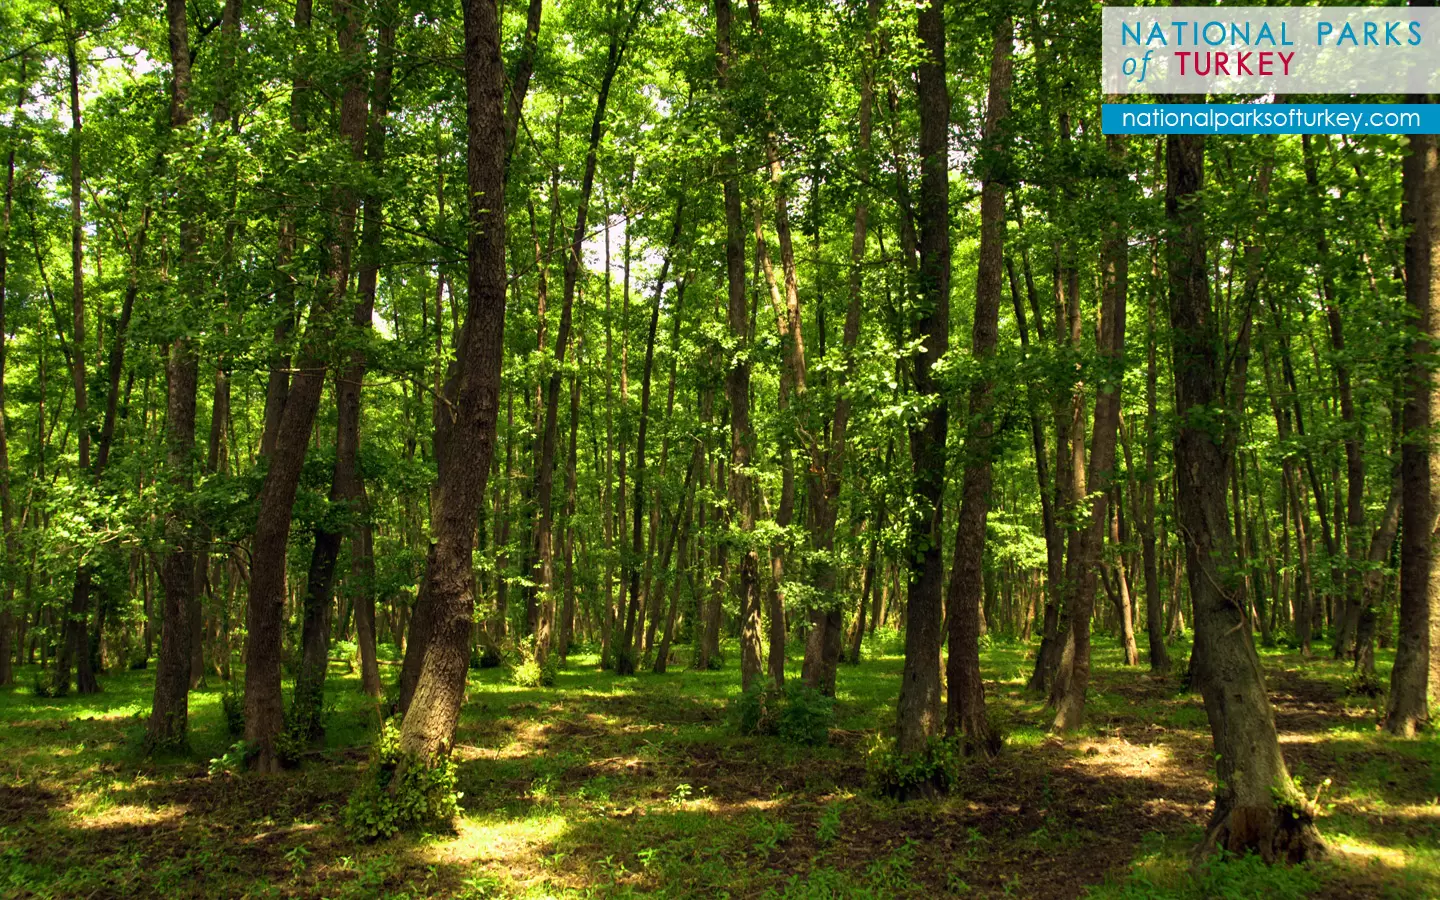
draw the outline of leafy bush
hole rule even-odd
[[[913,754],[901,754],[896,750],[893,740],[879,737],[866,755],[867,773],[874,790],[881,795],[903,800],[948,793],[958,785],[964,753],[962,745],[956,738],[932,737],[921,752]]]
[[[243,770],[249,757],[253,754],[253,747],[245,741],[241,740],[232,744],[224,755],[209,760],[208,771],[211,776],[222,774],[234,774]]]
[[[1203,897],[1263,897],[1272,900],[1298,900],[1311,895],[1320,888],[1320,878],[1306,866],[1271,866],[1254,854],[1237,856],[1222,851],[1214,858],[1205,862],[1199,869],[1199,895]]]
[[[511,681],[519,687],[553,687],[558,677],[559,665],[558,654],[551,652],[542,666],[536,661],[532,650],[522,647],[520,651],[520,660],[511,668]]]
[[[503,658],[498,648],[493,644],[487,644],[483,646],[472,646],[469,667],[474,670],[497,668],[503,664]]]
[[[791,682],[783,689],[755,687],[739,696],[731,703],[737,729],[741,734],[776,736],[788,743],[815,746],[827,743],[834,716],[832,699],[801,683]]]
[[[377,738],[371,764],[364,774],[362,783],[351,797],[343,814],[344,826],[363,841],[387,838],[401,831],[417,831],[448,828],[459,813],[458,801],[462,795],[455,790],[456,766],[448,757],[431,765],[402,751],[400,745],[400,723],[397,717],[384,722]]]
[[[228,734],[232,737],[240,737],[244,734],[245,726],[245,718],[243,697],[232,690],[228,690],[221,695],[222,709]]]
[[[1388,692],[1388,687],[1373,671],[1369,672],[1363,670],[1354,672],[1346,681],[1346,692],[1353,696],[1361,696],[1374,699],[1384,697]]]
[[[32,688],[35,698],[51,698],[63,696],[63,692],[59,691],[54,683],[45,672],[39,672],[35,676]]]

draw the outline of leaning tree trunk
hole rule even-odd
[[[1428,688],[1431,648],[1432,532],[1435,522],[1432,436],[1435,340],[1440,333],[1440,197],[1440,162],[1437,158],[1437,141],[1434,135],[1411,135],[1402,170],[1402,221],[1410,229],[1405,246],[1406,300],[1420,330],[1410,347],[1401,449],[1402,509],[1398,633],[1385,725],[1391,734],[1412,736],[1428,724]]]
[[[313,548],[301,606],[301,659],[294,683],[290,727],[299,738],[317,741],[323,734],[324,687],[328,666],[335,573],[343,532],[340,528],[320,526],[315,531]],[[336,447],[329,502],[356,512],[363,506],[365,494],[359,471],[360,401],[366,363],[363,349],[352,349],[348,366],[337,373],[334,394],[337,408]],[[366,144],[365,26],[362,14],[349,0],[335,0],[337,41],[347,72],[340,108],[339,132],[356,162],[364,160]],[[355,228],[356,193],[346,186],[340,188],[340,219],[336,224],[337,240],[330,250],[335,294],[344,296],[348,282]],[[362,345],[361,335],[371,327],[374,292],[360,291],[351,318],[351,339]]]
[[[164,594],[161,642],[147,742],[151,749],[179,749],[187,745],[188,695],[191,684],[191,615],[195,589],[195,556],[186,516],[178,507],[167,512],[165,526],[169,546],[161,566],[160,579]],[[167,362],[168,374],[166,422],[167,466],[174,488],[182,494],[194,487],[191,467],[197,402],[198,354],[190,339],[183,334],[172,341]],[[190,64],[185,0],[167,0],[167,14],[172,73],[170,118],[173,135],[181,135],[189,122]],[[195,284],[191,277],[198,237],[193,220],[199,211],[190,197],[188,179],[181,179],[177,199],[181,214],[181,283]]]
[[[942,638],[942,527],[948,412],[934,369],[948,349],[951,260],[949,229],[948,138],[950,101],[945,79],[945,39],[942,0],[931,0],[919,9],[917,29],[923,52],[917,70],[917,90],[920,119],[921,182],[918,209],[920,262],[910,338],[917,344],[912,373],[915,394],[926,406],[909,433],[914,479],[914,499],[909,528],[911,555],[906,616],[905,657],[897,707],[897,750],[902,754],[917,754],[940,726],[940,653]]]
[[[1178,428],[1175,441],[1176,503],[1193,606],[1195,640],[1192,661],[1213,733],[1217,781],[1214,807],[1204,846],[1236,853],[1256,851],[1266,860],[1302,861],[1321,847],[1309,804],[1291,780],[1279,747],[1275,726],[1245,609],[1235,601],[1238,591],[1227,507],[1226,459],[1211,423],[1214,409],[1221,404],[1220,336],[1209,293],[1203,196],[1205,138],[1201,136],[1167,136],[1167,174],[1168,266],[1173,363]]]
[[[987,718],[979,655],[980,622],[979,605],[983,589],[983,560],[992,481],[992,443],[994,431],[994,373],[991,369],[998,342],[998,320],[1003,290],[1007,166],[1004,137],[1012,77],[1013,23],[1008,15],[1001,15],[995,25],[984,136],[986,164],[982,175],[980,244],[972,334],[972,357],[980,370],[969,388],[963,485],[945,613],[949,642],[946,732],[962,735],[967,752],[992,755],[1000,743]]]
[[[467,174],[469,201],[467,311],[457,345],[457,359],[446,389],[446,412],[437,423],[439,477],[432,523],[432,540],[423,589],[430,602],[430,625],[416,687],[404,718],[400,748],[420,765],[433,765],[448,752],[457,725],[467,677],[474,601],[472,563],[476,511],[483,499],[494,453],[502,360],[506,285],[504,205],[493,200],[503,195],[505,177],[502,106],[505,76],[500,54],[499,10],[495,0],[464,0],[464,64],[467,100]]]
[[[383,692],[378,670],[374,584],[373,531],[364,482],[357,475],[356,480],[359,521],[352,526],[350,534],[351,571],[348,588],[354,607],[357,647],[361,662],[362,691],[377,700]],[[394,44],[398,15],[397,0],[390,0],[383,7],[379,26],[375,69],[366,142],[366,157],[374,176],[383,176],[386,139],[394,61]],[[365,197],[357,281],[359,299],[353,324],[369,327],[378,285],[379,258],[383,247],[383,197],[377,192]],[[366,360],[362,351],[354,351],[350,360],[356,394],[355,445],[358,452],[358,399]]]
[[[280,766],[275,740],[285,727],[280,664],[286,577],[286,562],[292,510],[334,343],[335,319],[348,287],[358,197],[350,187],[342,184],[333,192],[334,214],[328,246],[328,283],[320,286],[311,304],[306,330],[280,418],[261,494],[254,538],[248,601],[245,687],[246,739],[254,748],[253,766],[259,771],[276,771]],[[357,155],[363,147],[366,97],[363,88],[350,83],[343,95],[340,117],[340,133]],[[337,5],[337,32],[340,46],[351,51],[363,43],[363,25],[353,7],[345,0]],[[312,599],[310,617],[317,616]],[[321,642],[312,632],[311,644]]]

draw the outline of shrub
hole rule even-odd
[[[1347,679],[1346,688],[1347,693],[1354,696],[1361,696],[1373,699],[1384,697],[1388,692],[1387,685],[1372,671],[1359,670],[1355,672]]]
[[[57,690],[55,685],[45,672],[36,673],[32,687],[35,698],[52,698],[64,695]]]
[[[874,790],[881,795],[903,800],[948,793],[958,785],[964,753],[962,746],[956,738],[932,737],[921,752],[903,755],[896,750],[893,740],[879,737],[866,755],[867,773]]]
[[[779,717],[779,738],[788,743],[816,746],[828,743],[829,730],[834,718],[834,700],[803,684],[788,684],[785,689],[785,699],[781,706]]]
[[[503,664],[503,658],[499,649],[492,643],[487,643],[483,646],[472,646],[469,667],[475,670],[497,668]]]
[[[228,690],[221,696],[222,709],[228,734],[232,737],[238,738],[243,736],[245,728],[245,719],[243,697],[232,690]]]
[[[805,685],[792,682],[782,690],[768,687],[757,687],[741,694],[732,701],[732,714],[740,734],[775,736],[788,743],[807,745],[823,745],[828,741],[829,729],[834,717],[833,711],[834,701]]]
[[[377,738],[370,766],[363,775],[363,782],[351,797],[343,814],[344,825],[360,840],[387,838],[401,831],[416,831],[448,828],[459,813],[458,801],[462,795],[455,790],[456,766],[448,757],[431,766],[400,749],[400,719],[392,718],[384,722]]]
[[[559,665],[558,654],[553,652],[548,655],[543,665],[536,661],[532,650],[522,648],[520,652],[520,661],[511,668],[511,681],[519,687],[553,687],[558,677]]]

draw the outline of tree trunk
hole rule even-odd
[[[633,482],[632,551],[624,566],[628,569],[629,602],[625,612],[623,641],[616,654],[616,670],[618,674],[635,674],[637,666],[636,627],[642,604],[647,598],[641,596],[641,558],[643,550],[643,518],[645,495],[644,479],[646,470],[645,449],[648,426],[655,341],[664,288],[673,254],[678,246],[683,220],[683,197],[677,204],[669,246],[657,278],[647,337],[645,360],[642,372],[641,400]]]
[[[1428,691],[1432,605],[1432,533],[1435,522],[1435,479],[1432,440],[1435,338],[1440,334],[1440,198],[1440,167],[1435,136],[1411,135],[1402,170],[1402,221],[1409,229],[1405,247],[1406,298],[1419,332],[1410,347],[1401,449],[1402,509],[1398,634],[1385,723],[1389,733],[1409,737],[1429,724]]]
[[[166,517],[167,550],[161,566],[160,579],[164,595],[161,641],[147,743],[152,750],[180,749],[188,744],[188,694],[191,684],[191,644],[194,639],[191,621],[195,596],[195,556],[186,515],[178,508],[170,510]],[[198,357],[192,342],[184,334],[172,341],[169,352],[166,427],[167,467],[174,486],[181,492],[193,489],[192,464],[197,399]],[[181,134],[189,122],[190,65],[186,0],[167,0],[167,11],[172,74],[170,118],[173,134]],[[182,215],[181,260],[183,282],[193,287],[193,255],[198,239],[192,217],[198,211],[182,180],[177,199]]]
[[[735,343],[731,364],[726,376],[726,391],[729,407],[731,442],[728,482],[732,527],[748,538],[755,528],[755,500],[750,469],[754,442],[749,405],[750,360],[748,350],[751,343],[745,284],[744,229],[742,224],[738,164],[733,151],[726,151],[722,160],[726,241],[727,315],[730,337]],[[750,690],[761,670],[758,554],[747,545],[741,554],[736,584],[741,620],[741,662],[742,690]],[[716,55],[720,90],[727,108],[722,130],[724,146],[733,146],[738,111],[732,99],[731,70],[734,55],[731,44],[732,12],[730,0],[714,0],[716,23]]]
[[[1067,580],[1071,633],[1051,699],[1057,710],[1053,726],[1056,731],[1071,731],[1082,725],[1090,672],[1090,629],[1105,534],[1109,518],[1108,502],[1113,479],[1123,377],[1123,354],[1128,281],[1128,248],[1123,224],[1118,215],[1107,224],[1102,250],[1102,290],[1100,320],[1097,336],[1097,350],[1102,363],[1096,394],[1091,451],[1085,483],[1093,498],[1085,525],[1072,538],[1071,551],[1075,576]],[[1119,135],[1108,135],[1107,146],[1112,163],[1122,163],[1125,155],[1124,139]],[[1121,201],[1120,188],[1116,186],[1112,200]]]
[[[366,368],[364,333],[371,328],[378,271],[374,258],[365,259],[351,316],[348,341],[357,348],[350,351],[348,365],[337,374],[333,391],[337,408],[335,457],[328,503],[343,508],[346,518],[355,519],[345,528],[323,525],[315,530],[313,548],[302,604],[301,662],[295,680],[290,726],[297,736],[313,741],[323,736],[324,691],[332,626],[335,573],[344,532],[357,533],[366,514],[367,497],[359,469],[361,394]],[[340,134],[358,163],[367,157],[366,86],[364,67],[365,26],[359,11],[344,0],[335,3],[337,42],[342,56],[346,58],[348,77],[342,94]],[[364,258],[379,251],[379,210],[370,209],[376,198],[367,197],[362,232]],[[375,118],[379,136],[371,133],[367,143],[383,150],[383,125],[388,109],[376,107]],[[346,257],[343,271],[337,269],[335,291],[343,293],[349,272],[349,246],[337,250]],[[388,106],[389,74],[376,76],[376,102]],[[354,200],[346,196],[348,227],[341,239],[353,239]],[[392,51],[394,26],[390,15],[382,51],[388,58]],[[378,170],[379,161],[372,152],[371,167]],[[352,548],[365,542],[352,540]]]
[[[6,302],[8,253],[14,197],[16,146],[20,138],[17,115],[11,135],[11,143],[6,156],[6,179],[3,206],[0,210],[0,529],[3,533],[3,560],[7,571],[18,563],[18,545],[14,524],[8,439],[3,412],[5,404],[5,366],[7,357]],[[20,633],[17,638],[12,608],[14,600],[14,587],[12,579],[6,578],[0,598],[0,688],[13,683],[13,663],[17,650],[24,651],[24,616],[22,612]],[[27,56],[21,53],[17,92],[17,110],[24,106],[26,95]]]
[[[905,657],[898,701],[897,752],[907,755],[919,752],[940,727],[940,659],[943,575],[942,530],[948,412],[933,369],[948,350],[951,265],[948,166],[949,94],[945,79],[945,37],[942,0],[931,0],[918,11],[917,31],[923,53],[917,68],[917,99],[920,117],[921,183],[918,210],[920,264],[912,314],[911,338],[918,347],[913,359],[914,394],[927,406],[910,429],[911,462],[914,470],[913,507],[909,525],[910,565],[906,614]]]
[[[1292,782],[1279,748],[1273,717],[1244,610],[1234,600],[1236,589],[1221,441],[1209,424],[1212,409],[1221,403],[1220,338],[1209,295],[1203,194],[1205,140],[1203,136],[1167,136],[1167,175],[1168,265],[1178,430],[1175,443],[1177,507],[1194,610],[1195,642],[1192,660],[1212,730],[1217,774],[1216,801],[1204,846],[1239,853],[1254,850],[1265,860],[1302,861],[1321,847],[1308,802]]]
[[[990,370],[998,342],[998,317],[1003,294],[1006,186],[1008,178],[1004,136],[1012,77],[1013,22],[1008,15],[999,16],[994,26],[984,138],[987,160],[982,175],[980,243],[972,334],[972,358],[980,369],[969,388],[962,495],[945,610],[949,644],[946,732],[962,735],[967,752],[991,755],[999,749],[999,737],[991,728],[986,713],[979,655],[980,619],[984,553],[992,480],[994,373]]]
[[[429,597],[431,622],[416,688],[404,718],[400,749],[430,766],[448,752],[459,717],[468,669],[473,607],[472,555],[476,512],[484,495],[494,452],[502,360],[506,280],[504,205],[493,200],[504,195],[503,65],[501,60],[499,11],[495,0],[464,0],[464,60],[467,102],[467,176],[469,201],[467,311],[457,344],[456,361],[446,387],[446,412],[437,424],[439,473],[430,549],[423,591]]]
[[[607,60],[592,118],[581,189],[577,204],[573,236],[565,262],[561,315],[556,338],[554,358],[545,394],[544,422],[536,475],[536,493],[538,505],[537,533],[540,604],[535,640],[535,661],[543,664],[552,650],[556,610],[554,557],[554,518],[553,499],[554,462],[558,431],[558,408],[565,358],[570,340],[572,313],[588,219],[588,211],[610,90],[637,22],[643,3],[635,0],[624,32],[614,30],[610,37]]]
[[[284,727],[280,664],[287,551],[294,500],[324,386],[336,328],[335,318],[348,290],[358,197],[348,184],[338,184],[333,191],[334,215],[327,244],[328,277],[311,303],[307,326],[283,409],[261,494],[252,554],[252,569],[247,610],[246,683],[246,738],[255,748],[254,767],[261,772],[279,768],[274,741]],[[328,645],[329,586],[307,580],[303,616],[310,624],[302,627],[302,667],[312,673],[297,680],[309,682],[323,671],[324,648]],[[339,131],[356,158],[363,158],[366,100],[362,73],[354,73],[345,87],[341,103]],[[344,54],[357,54],[365,43],[363,19],[347,0],[336,2],[337,40]],[[302,734],[309,729],[307,723],[296,724]],[[358,416],[358,382],[354,408]]]

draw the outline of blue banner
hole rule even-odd
[[[1165,103],[1126,103],[1102,105],[1102,132],[1116,134],[1440,134],[1440,104],[1374,104],[1338,103],[1314,104],[1258,103],[1238,104]]]

